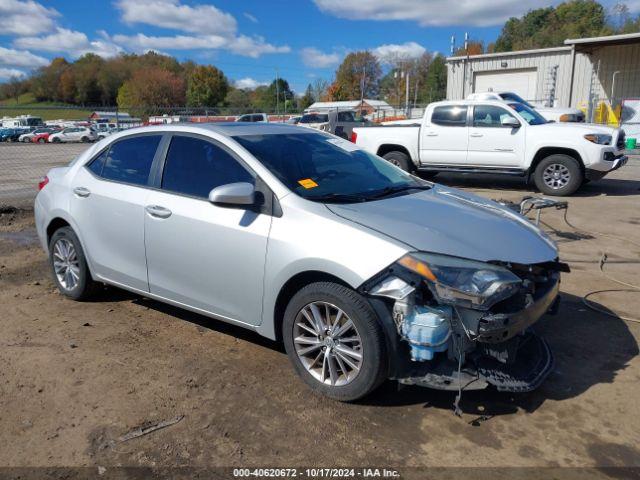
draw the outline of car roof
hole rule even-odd
[[[313,132],[294,125],[283,123],[261,123],[227,122],[216,122],[214,123],[176,123],[133,128],[122,131],[130,134],[161,131],[164,132],[193,132],[193,133],[210,131],[226,136],[264,135],[275,134],[307,134]]]

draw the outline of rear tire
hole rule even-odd
[[[536,187],[543,193],[547,195],[558,196],[567,196],[572,194],[583,184],[584,175],[579,162],[574,158],[570,156],[562,154],[553,154],[543,159],[537,166],[533,175]]]
[[[85,300],[94,295],[98,288],[98,284],[92,279],[80,241],[71,227],[66,226],[60,228],[54,232],[49,243],[49,261],[55,283],[60,293],[74,300],[79,301]]]
[[[39,143],[43,144],[46,143],[46,139],[44,138],[39,138],[38,140],[38,144]]]
[[[88,137],[84,136],[82,137],[81,138],[81,142],[83,143],[87,143],[91,140]]]
[[[58,137],[54,137],[52,141],[52,143],[60,143],[61,141]]]
[[[389,162],[397,166],[407,172],[411,172],[413,171],[411,159],[405,153],[397,151],[393,151],[385,154],[383,158]]]
[[[312,390],[339,401],[354,401],[372,393],[388,376],[388,366],[384,335],[376,314],[364,298],[354,290],[332,282],[317,282],[304,287],[293,296],[286,309],[283,322],[283,337],[285,348],[296,372]],[[321,318],[321,327],[316,321],[314,310]],[[305,352],[305,348],[312,350]]]

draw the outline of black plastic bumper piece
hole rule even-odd
[[[520,341],[517,353],[517,360],[513,363],[503,363],[493,358],[486,356],[481,357],[476,360],[478,375],[488,383],[496,387],[499,391],[512,392],[526,392],[534,390],[546,379],[553,369],[554,365],[553,355],[545,340],[531,332],[527,332]]]

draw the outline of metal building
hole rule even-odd
[[[589,119],[606,123],[622,122],[625,113],[631,108],[640,113],[640,33],[601,37],[565,40],[563,47],[522,51],[453,57],[447,58],[447,98],[452,100],[465,98],[471,93],[487,91],[512,91],[534,104],[563,107],[576,107],[585,111]]]

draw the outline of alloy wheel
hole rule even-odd
[[[73,290],[78,284],[80,277],[80,264],[76,250],[72,242],[64,238],[60,238],[54,245],[53,252],[53,263],[55,274],[59,283],[65,290]]]
[[[571,176],[569,169],[565,166],[561,164],[554,163],[547,166],[543,172],[543,182],[549,187],[555,190],[560,189],[564,187],[569,183]]]
[[[343,386],[352,382],[358,375],[362,367],[363,355],[363,343],[355,325],[346,313],[338,307],[327,302],[317,301],[308,304],[299,311],[296,317],[293,329],[293,339],[296,353],[300,361],[307,371],[319,382],[332,386]]]

